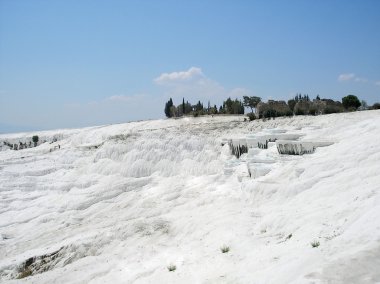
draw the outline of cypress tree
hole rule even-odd
[[[183,115],[185,115],[185,102],[183,97],[182,110]]]
[[[171,111],[171,107],[173,106],[173,102],[171,97],[168,102],[165,104],[165,108],[164,110],[166,117],[170,118],[172,116]]]

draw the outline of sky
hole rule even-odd
[[[241,99],[243,95],[260,96],[264,101],[270,99],[288,99],[299,93],[338,100],[351,93],[370,104],[380,101],[380,0],[329,1],[295,0],[290,1],[174,0],[105,1],[89,0],[0,0],[0,132],[34,131],[48,129],[82,127],[149,119],[164,118],[164,103],[172,96],[175,105],[182,103],[182,98],[194,104],[198,101],[219,105],[228,97]]]

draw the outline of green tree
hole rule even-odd
[[[199,100],[195,107],[195,110],[199,112],[203,112],[204,107],[203,106],[203,105]]]
[[[232,114],[244,114],[244,107],[243,103],[239,100],[237,99],[233,100],[229,97],[226,101],[223,102],[223,107],[220,108],[219,113]]]
[[[213,110],[213,114],[218,114],[218,109],[216,105],[214,105]]]
[[[227,114],[231,114],[233,111],[233,102],[230,97],[224,102],[223,103],[223,107],[225,110]]]
[[[261,102],[261,98],[256,96],[243,96],[243,104],[246,108],[247,107],[251,108],[251,112],[253,113],[253,109],[257,107],[257,104]]]
[[[177,117],[178,115],[178,108],[177,110],[176,106],[172,105],[174,106],[171,106],[170,110],[170,114],[171,116],[169,117]]]
[[[173,117],[172,116],[171,110],[173,106],[173,102],[171,97],[168,102],[165,104],[165,108],[164,110],[166,117],[171,118],[169,117]]]
[[[244,114],[244,105],[240,100],[236,99],[235,98],[234,105],[234,114]]]
[[[291,111],[293,112],[294,110],[294,108],[297,102],[295,99],[291,99],[289,100],[288,101],[288,105]]]
[[[32,138],[33,144],[34,142],[34,147],[36,147],[39,140],[39,137],[36,135],[35,134]]]
[[[186,100],[185,109],[185,114],[187,114],[191,113],[193,109],[191,104],[187,101]]]
[[[359,107],[361,106],[361,102],[359,100],[357,96],[353,95],[349,95],[347,96],[342,98],[342,102],[343,106],[347,109],[354,108],[355,110]]]

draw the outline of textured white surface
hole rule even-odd
[[[0,283],[27,283],[377,283],[380,279],[380,111],[361,112],[311,117],[282,118],[268,121],[243,122],[243,117],[207,117],[139,122],[82,129],[47,131],[39,133],[0,135],[0,141],[25,139],[35,134],[48,141],[58,136],[60,140],[52,144],[46,143],[32,149],[0,151]],[[255,149],[238,160],[230,154],[228,145],[221,146],[223,138],[242,137],[267,129],[282,129],[304,135],[304,139],[335,141],[333,145],[316,149],[314,154],[301,156],[279,155],[274,144],[265,150]],[[19,266],[30,257],[52,253],[61,248],[60,253],[46,272],[15,280]],[[258,174],[257,178],[248,178],[247,162],[250,158]],[[219,250],[222,245],[230,246],[230,251],[224,254]],[[176,264],[177,270],[170,273],[166,267],[171,264]],[[315,240],[320,242],[319,248],[312,248],[310,243]],[[61,149],[49,150],[59,144]]]

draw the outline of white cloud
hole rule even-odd
[[[347,73],[343,74],[340,74],[338,77],[338,81],[342,82],[347,81],[352,81],[360,83],[367,83],[368,81],[368,79],[366,78],[358,77],[353,73]]]
[[[355,78],[355,74],[353,73],[348,73],[346,74],[340,74],[338,77],[338,81],[349,81],[354,79]]]
[[[226,96],[227,92],[223,86],[216,81],[206,77],[201,68],[197,67],[190,67],[188,70],[162,74],[153,81],[158,85],[162,86],[164,91],[163,95],[167,98],[171,97],[176,105],[178,103],[184,98],[193,104],[199,100],[203,102],[219,103],[221,102],[221,98]]]
[[[201,68],[196,67],[192,67],[185,71],[181,71],[169,73],[163,73],[158,77],[153,80],[157,84],[164,84],[179,83],[189,81],[193,79],[201,78],[205,76],[204,75],[201,69]]]

